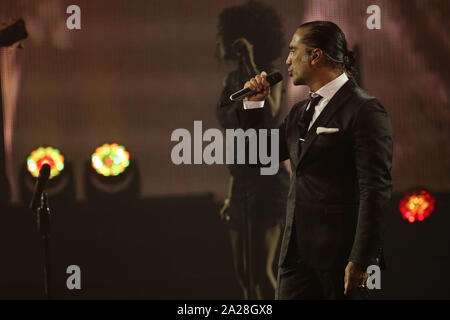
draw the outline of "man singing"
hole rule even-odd
[[[366,278],[366,268],[370,265],[382,263],[381,237],[383,224],[382,217],[391,196],[392,131],[387,111],[379,101],[357,86],[351,78],[354,61],[353,53],[348,51],[345,36],[336,24],[326,21],[313,21],[301,25],[294,34],[289,46],[290,51],[286,61],[294,85],[307,85],[310,90],[309,99],[295,104],[279,129],[280,161],[290,158],[293,173],[288,196],[286,222],[280,254],[276,299],[338,299],[367,297]],[[244,84],[257,93],[243,103],[248,126],[261,117],[265,98],[270,94],[270,85],[266,80],[267,73],[263,72]]]

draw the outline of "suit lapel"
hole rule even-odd
[[[300,156],[299,156],[297,165],[299,165],[310,147],[317,137],[316,130],[318,126],[324,127],[332,118],[334,114],[350,97],[352,92],[355,85],[353,81],[350,78],[336,93],[328,103],[317,119],[315,121],[310,129],[307,133],[305,141],[303,144]]]

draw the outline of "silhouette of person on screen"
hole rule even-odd
[[[272,176],[260,174],[260,170],[243,164],[232,164],[227,166],[231,175],[230,179],[228,195],[220,212],[221,219],[228,224],[235,272],[245,299],[254,299],[273,298],[274,291],[265,293],[262,288],[266,287],[275,289],[276,279],[274,275],[273,264],[277,250],[281,231],[281,222],[285,213],[289,179],[289,174],[285,166],[281,164],[278,173]],[[242,88],[244,83],[250,78],[262,71],[275,72],[272,64],[280,55],[284,43],[281,22],[275,10],[267,5],[255,1],[251,1],[244,5],[229,7],[223,10],[219,17],[216,53],[220,61],[231,61],[237,68],[228,74],[216,109],[218,120],[224,129],[235,129],[241,127],[242,102],[230,103],[229,95]],[[283,90],[281,82],[272,88],[264,117],[266,124],[271,127],[277,127]],[[270,287],[264,285],[270,282]]]

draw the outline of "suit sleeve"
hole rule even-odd
[[[375,263],[377,254],[381,249],[381,242],[383,227],[383,215],[386,210],[391,196],[392,184],[391,173],[393,146],[392,130],[389,117],[386,110],[378,100],[374,99],[368,101],[361,106],[355,122],[353,134],[354,144],[354,156],[358,178],[360,203],[355,238],[349,260],[366,266]]]
[[[242,105],[242,111],[243,111],[241,119],[242,128],[245,130],[253,128],[257,130],[260,129],[267,129],[267,145],[268,150],[271,150],[272,133],[271,132],[272,129],[270,125],[268,125],[264,112],[264,108],[271,108],[267,103],[263,108],[254,109],[250,109],[244,110]],[[288,117],[286,117],[282,123],[277,129],[277,139],[275,139],[279,146],[279,162],[289,159],[289,155],[287,145],[286,134]]]
[[[239,111],[241,104],[238,102],[231,102],[229,99],[230,94],[232,93],[230,89],[231,85],[231,81],[232,75],[228,75],[224,81],[224,87],[221,94],[220,98],[216,106],[216,115],[218,120],[223,129],[230,128],[239,128]]]

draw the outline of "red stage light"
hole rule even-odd
[[[430,215],[434,210],[435,198],[427,191],[423,189],[407,193],[399,202],[399,210],[402,215],[402,217],[412,223],[416,221],[422,221]]]

